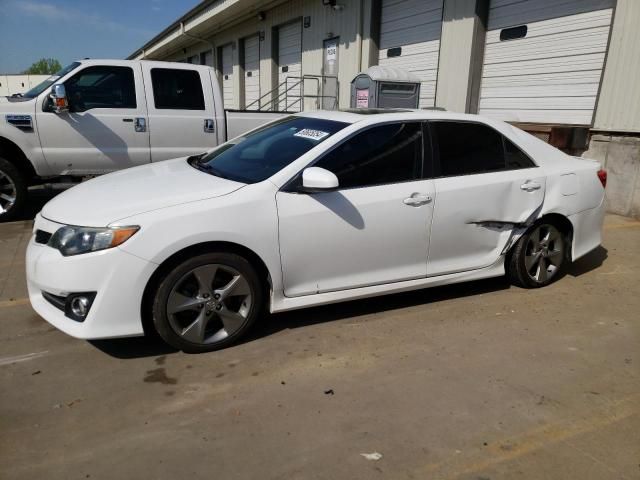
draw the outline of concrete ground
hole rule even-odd
[[[572,266],[568,275],[552,286],[538,290],[522,290],[495,279],[271,316],[246,343],[212,354],[186,355],[145,339],[87,342],[73,339],[52,328],[32,311],[26,299],[23,257],[31,226],[28,221],[0,225],[0,477],[15,479],[214,479],[516,479],[637,479],[640,472],[640,222],[612,216],[606,218],[604,246]],[[382,454],[367,458],[361,454]]]

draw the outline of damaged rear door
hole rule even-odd
[[[479,269],[493,264],[499,257],[510,237],[514,227],[535,218],[543,203],[545,191],[545,178],[542,169],[538,168],[525,153],[504,136],[487,125],[475,122],[431,121],[430,128],[434,153],[434,170],[436,197],[431,232],[427,271],[429,276]]]

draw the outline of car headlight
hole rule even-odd
[[[118,246],[126,241],[139,230],[140,226],[133,226],[106,228],[100,228],[69,226],[63,226],[54,233],[48,243],[49,247],[56,248],[64,256],[69,256],[102,250]]]

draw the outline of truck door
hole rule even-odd
[[[142,86],[142,73],[139,65],[132,66],[123,63],[122,65],[88,65],[64,82],[69,102],[69,111],[55,114],[45,101],[37,115],[37,125],[44,156],[53,171],[60,174],[80,175],[104,173],[150,162],[149,137],[147,122],[146,103]]]
[[[151,157],[152,162],[201,153],[216,146],[217,142],[214,101],[210,78],[208,70],[185,64],[168,67],[143,66],[149,117]]]

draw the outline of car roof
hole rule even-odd
[[[362,109],[322,110],[298,113],[294,115],[307,117],[338,121],[351,124],[368,120],[372,123],[379,123],[387,121],[410,120],[443,120],[472,121],[492,124],[491,120],[487,118],[472,114],[458,113],[446,111],[442,109],[409,109],[391,108],[387,109],[379,108],[364,108]]]

